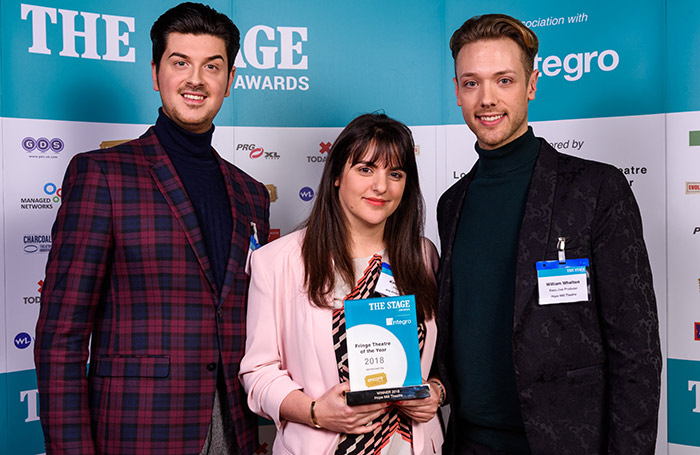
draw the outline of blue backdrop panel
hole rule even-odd
[[[226,100],[215,122],[220,126],[343,126],[357,114],[381,109],[411,125],[438,124],[441,118],[440,85],[442,66],[441,55],[434,50],[441,48],[442,10],[440,2],[426,4],[417,0],[402,2],[400,14],[395,3],[357,2],[340,5],[310,1],[284,2],[271,0],[235,2],[220,0],[209,3],[220,11],[231,15],[241,31],[243,48],[232,97]],[[3,43],[3,60],[32,70],[4,72],[1,78],[6,91],[23,94],[2,103],[2,115],[8,117],[122,123],[153,123],[159,98],[152,88],[150,72],[151,51],[149,33],[151,24],[172,2],[149,3],[136,0],[89,5],[79,0],[50,0],[31,7],[15,2],[2,2],[2,28],[5,35],[17,38]],[[108,33],[108,16],[120,16],[118,33],[128,44],[116,40],[114,32]],[[110,43],[119,45],[118,58],[124,59],[132,53],[132,61],[104,60]],[[77,35],[64,40],[64,22],[69,23]],[[82,34],[93,25],[95,33]],[[237,103],[234,122],[232,101]]]
[[[37,454],[45,451],[40,421],[38,417],[38,399],[36,375],[35,370],[27,370],[6,375],[8,397],[7,404],[8,415],[14,417],[7,420],[3,427],[7,429],[7,454]]]
[[[668,386],[668,442],[678,444],[696,446],[700,446],[700,398],[700,362],[668,358],[667,364]]]
[[[160,98],[152,88],[150,64],[151,58],[150,26],[169,7],[179,1],[147,2],[140,0],[122,0],[118,2],[89,2],[78,0],[41,0],[28,5],[18,1],[4,1],[0,3],[2,33],[4,37],[14,37],[2,41],[2,58],[5,69],[10,61],[14,70],[2,72],[2,89],[17,96],[2,99],[2,117],[117,123],[154,123]],[[230,125],[232,121],[232,109],[228,100],[217,118],[219,125]],[[207,2],[220,11],[228,14],[232,13],[231,0],[214,0]],[[70,24],[69,29],[82,33],[94,26],[94,32],[64,40],[64,22]],[[111,52],[117,60],[106,60],[108,43],[119,47]],[[108,39],[108,23],[114,24]],[[122,42],[114,36],[123,36]]]
[[[666,112],[700,111],[700,73],[696,59],[700,56],[700,28],[698,23],[700,16],[700,3],[695,0],[676,0],[667,3],[667,43],[666,66],[668,73],[668,77],[666,81]],[[650,90],[655,88],[650,86]]]
[[[458,0],[446,0],[444,42],[448,42],[451,35],[463,22],[474,15],[498,12],[509,14],[523,21],[535,31],[540,42],[538,67],[541,73],[536,100],[530,104],[530,121],[553,120],[651,114],[663,112],[663,91],[664,69],[658,62],[663,61],[665,46],[664,1],[639,2],[628,0],[616,2],[563,2],[555,0],[539,0],[528,2],[493,3],[487,0],[462,1]],[[445,124],[463,124],[463,119],[454,99],[454,87],[451,83],[445,90],[451,107],[447,110]],[[448,48],[445,52],[445,71],[451,78],[454,73],[453,61]],[[548,57],[552,57],[545,69],[543,65]],[[615,54],[619,57],[615,66]]]
[[[291,2],[265,0],[236,2],[236,21],[243,33],[257,25],[265,25],[276,30],[271,40],[261,30],[256,35],[258,48],[276,48],[275,67],[270,69],[255,69],[244,55],[245,68],[238,67],[235,94],[235,126],[282,126],[337,127],[344,126],[358,114],[383,109],[390,115],[410,125],[439,124],[441,117],[441,55],[437,50],[442,48],[442,2],[425,2],[418,0],[399,2],[378,2],[366,0],[339,3],[304,0]],[[300,64],[302,58],[307,58],[307,69],[280,69],[282,45],[279,26],[306,28],[307,40],[302,42],[299,34],[294,34],[294,44],[299,45],[302,52],[295,52],[293,63]],[[308,78],[308,90],[251,90],[248,83],[242,88],[238,78],[276,77]],[[262,51],[258,51],[259,64],[263,59]]]

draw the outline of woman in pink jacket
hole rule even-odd
[[[292,233],[255,251],[251,259],[251,280],[248,301],[246,353],[241,363],[240,377],[248,394],[248,404],[253,411],[274,421],[277,431],[273,454],[400,455],[439,454],[444,435],[436,412],[444,400],[444,388],[437,378],[428,378],[436,340],[435,312],[437,253],[433,244],[422,236],[423,208],[411,132],[406,126],[382,114],[366,114],[355,119],[343,130],[332,147],[325,165],[314,206],[303,230]],[[398,290],[404,295],[415,294],[423,379],[430,385],[431,397],[415,400],[347,406],[344,393],[349,390],[343,300],[373,297],[382,262],[390,263]]]

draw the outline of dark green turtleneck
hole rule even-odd
[[[454,298],[453,302],[452,347],[456,397],[454,403],[459,421],[459,433],[491,448],[516,454],[530,454],[521,416],[512,357],[512,339],[515,273],[518,238],[523,216],[528,188],[540,146],[530,127],[527,132],[512,142],[494,150],[484,150],[475,145],[479,158],[476,173],[468,188],[459,222],[453,251],[452,274]]]

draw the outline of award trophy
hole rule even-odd
[[[346,401],[350,405],[423,398],[430,396],[430,387],[422,382],[415,302],[414,295],[400,296],[395,296],[345,301],[346,336],[350,382],[350,391],[346,393]],[[382,275],[391,275],[390,269],[383,269]]]

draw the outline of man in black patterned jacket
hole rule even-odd
[[[445,454],[654,454],[662,362],[659,343],[657,310],[638,206],[624,176],[615,167],[558,153],[545,140],[535,137],[527,122],[528,103],[535,98],[538,71],[532,69],[538,46],[536,35],[517,20],[505,15],[488,15],[471,18],[453,34],[450,45],[455,62],[455,93],[467,124],[477,137],[478,162],[468,174],[444,193],[438,205],[438,223],[442,246],[436,367],[447,388],[451,411]]]

